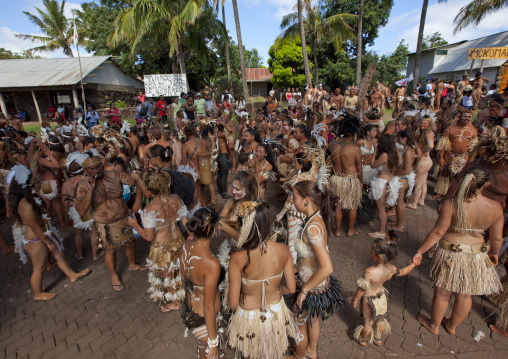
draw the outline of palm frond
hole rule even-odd
[[[504,8],[508,7],[508,2],[505,0],[473,0],[467,5],[461,8],[458,13],[454,20],[454,24],[457,24],[454,30],[454,34],[459,32],[466,27],[470,25],[476,26],[488,15]]]

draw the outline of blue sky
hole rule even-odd
[[[248,49],[257,48],[266,63],[269,48],[280,33],[280,19],[286,14],[293,11],[296,0],[237,0],[241,25],[243,42]],[[461,7],[471,0],[451,0],[446,4],[437,4],[437,0],[430,0],[427,16],[425,35],[440,31],[445,39],[451,42],[474,39],[480,37],[507,30],[508,9],[489,16],[476,28],[471,27],[467,28],[456,35],[453,34],[453,19]],[[371,49],[381,54],[392,52],[403,38],[408,45],[411,51],[415,50],[421,10],[423,0],[396,0],[387,26],[381,29],[374,45]],[[35,8],[42,5],[42,0],[0,0],[3,15],[0,19],[0,46],[10,50],[18,52],[31,47],[33,43],[15,38],[13,34],[20,33],[40,34],[38,30],[21,11],[27,11],[34,13]],[[226,4],[226,25],[232,37],[236,40],[236,30],[233,13],[232,4],[229,0]],[[77,8],[84,1],[78,0],[71,0],[66,3],[67,13],[71,16],[70,8]],[[41,54],[46,57],[64,57],[62,52]]]

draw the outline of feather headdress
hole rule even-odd
[[[30,169],[23,165],[19,164],[12,167],[11,172],[6,176],[6,181],[9,186],[14,178],[18,184],[25,188],[34,184],[37,178],[33,174]]]
[[[248,240],[252,228],[255,223],[256,208],[259,204],[259,202],[253,201],[244,201],[239,207],[237,211],[237,216],[242,218],[242,225],[240,229],[237,246],[239,248]]]

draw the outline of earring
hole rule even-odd
[[[308,202],[306,201],[304,204],[304,206],[308,206]]]

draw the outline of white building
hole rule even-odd
[[[469,73],[471,79],[477,71],[480,71],[482,64],[482,60],[475,60],[471,70],[472,60],[467,59],[469,48],[499,47],[508,47],[508,31],[499,33],[469,41],[463,41],[432,48],[421,51],[420,66],[420,77],[442,78],[444,80],[451,78],[457,80],[461,79],[464,74]],[[488,59],[483,61],[483,76],[489,79],[491,83],[499,83],[500,79],[500,71],[508,59]],[[408,64],[407,68],[409,73],[413,72],[415,60],[415,53],[408,54]]]

